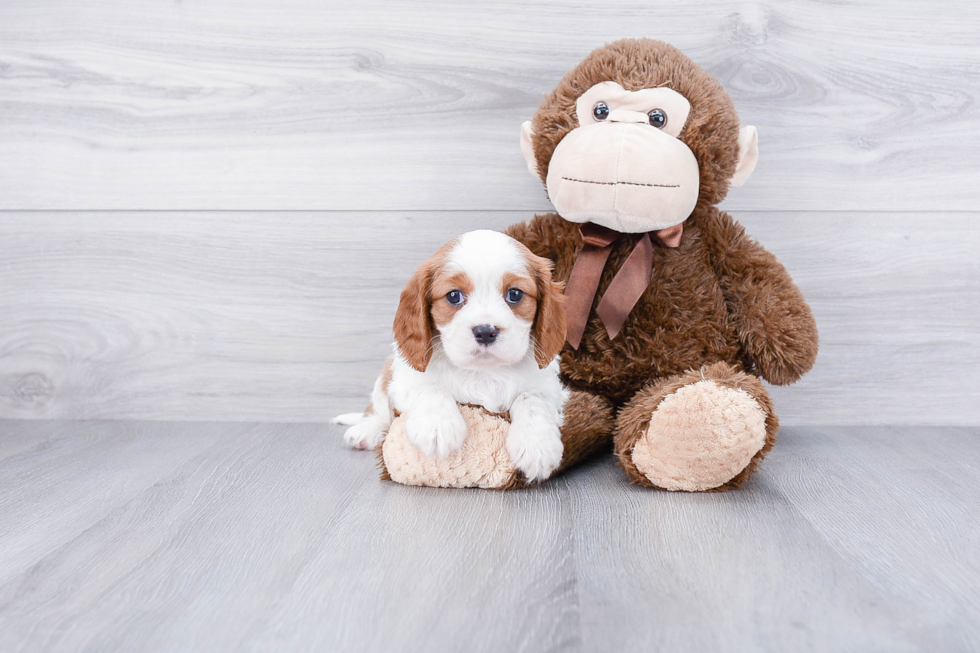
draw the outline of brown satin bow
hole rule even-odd
[[[579,347],[601,276],[615,241],[624,235],[639,236],[631,253],[615,276],[599,302],[596,311],[603,323],[611,340],[617,336],[630,312],[647,288],[652,277],[653,257],[653,240],[663,247],[674,248],[679,247],[683,230],[683,224],[657,231],[640,234],[625,234],[591,223],[584,223],[581,228],[583,247],[574,264],[566,290],[567,340],[575,350]]]

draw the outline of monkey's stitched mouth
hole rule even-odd
[[[600,185],[624,185],[650,187],[667,188],[679,188],[681,185],[641,183],[621,181],[613,182],[606,182],[583,180],[566,177],[562,177],[563,180],[580,183]]]

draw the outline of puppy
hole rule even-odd
[[[512,462],[530,481],[546,479],[559,466],[563,451],[560,432],[568,390],[560,383],[557,357],[566,339],[562,287],[551,279],[550,262],[531,253],[523,244],[501,233],[484,230],[469,232],[448,243],[420,266],[401,294],[394,324],[393,356],[387,360],[375,386],[366,413],[339,415],[333,422],[352,426],[345,433],[346,442],[354,448],[371,449],[381,442],[396,414],[404,414],[407,439],[425,455],[443,457],[460,448],[468,431],[457,404],[475,404],[495,413],[510,412],[511,421],[505,446]]]

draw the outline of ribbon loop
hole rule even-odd
[[[602,297],[596,310],[606,328],[609,338],[614,339],[621,330],[629,314],[649,285],[652,276],[653,260],[653,248],[649,234],[644,233],[623,265],[617,273]]]
[[[611,229],[591,223],[586,223],[581,226],[580,230],[582,237],[584,243],[598,247],[605,247],[610,245],[618,239],[622,234]]]
[[[575,349],[579,347],[602,273],[610,253],[613,240],[600,244],[595,244],[597,239],[592,242],[585,240],[585,230],[583,227],[583,239],[585,243],[574,264],[569,279],[566,291],[566,302],[565,307],[567,319],[566,339]]]

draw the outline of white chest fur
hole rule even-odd
[[[558,366],[557,359],[544,369],[540,369],[532,355],[513,365],[474,370],[456,368],[437,349],[424,373],[414,370],[397,355],[394,362],[391,396],[394,407],[400,409],[401,387],[434,384],[448,391],[458,403],[479,405],[493,412],[503,412],[509,410],[517,398],[523,394],[536,394],[561,408],[567,397],[567,392],[562,386],[558,377]]]

